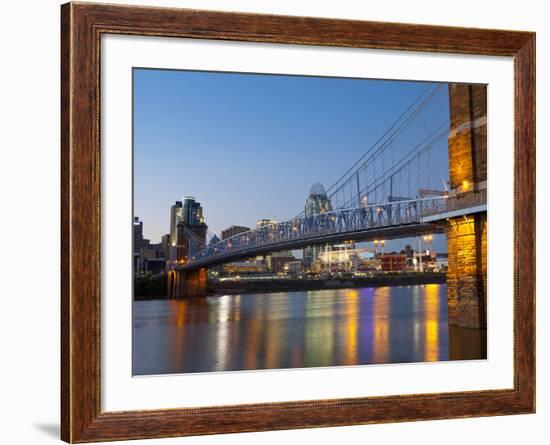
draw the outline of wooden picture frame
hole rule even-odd
[[[535,412],[535,33],[523,32],[281,16],[83,3],[69,3],[61,6],[61,140],[62,258],[61,297],[61,437],[69,443],[255,431],[527,413]],[[216,407],[102,413],[100,401],[100,304],[100,71],[101,37],[104,33],[257,42],[508,56],[513,56],[515,69],[514,314],[514,389],[256,404]]]

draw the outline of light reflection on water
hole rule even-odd
[[[436,361],[449,359],[446,284],[430,284],[429,285],[231,295],[199,299],[138,301],[134,303],[133,375],[261,369]]]

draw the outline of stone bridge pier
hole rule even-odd
[[[178,265],[184,265],[188,261],[190,238],[187,231],[192,230],[183,223],[179,223],[177,227],[176,264],[168,273],[168,281],[167,285],[168,293],[168,298],[181,298],[206,296],[207,290],[207,268],[200,268],[196,270],[189,271],[185,271],[178,269]],[[198,230],[204,230],[201,226]]]
[[[448,219],[446,229],[448,248],[448,272],[447,276],[448,298],[448,313],[450,330],[451,358],[458,353],[457,349],[462,347],[459,340],[464,337],[464,330],[473,329],[482,330],[486,329],[487,214],[483,212]],[[450,174],[450,193],[459,199],[486,189],[487,171],[487,120],[486,85],[449,84],[449,92],[451,128],[448,141]],[[481,347],[485,347],[485,338]]]
[[[191,271],[171,270],[168,275],[168,297],[173,299],[177,298],[196,297],[206,296],[207,272],[206,268],[202,268],[197,270]]]

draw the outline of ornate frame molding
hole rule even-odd
[[[62,257],[61,296],[61,401],[61,437],[69,443],[330,426],[527,413],[534,413],[535,406],[535,33],[523,32],[266,15],[84,3],[67,3],[61,7],[61,141]],[[219,407],[120,412],[102,412],[100,408],[100,179],[100,71],[101,37],[104,33],[295,44],[509,56],[515,59],[515,128],[514,353],[514,389],[503,390],[410,395],[242,405]]]

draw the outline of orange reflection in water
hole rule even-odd
[[[425,343],[424,347],[425,357],[425,361],[439,361],[439,300],[439,284],[429,284],[425,285],[424,306],[425,330]]]
[[[268,369],[273,369],[279,367],[279,363],[282,358],[283,353],[283,349],[286,345],[287,330],[287,324],[282,321],[288,319],[288,302],[285,304],[280,304],[272,300],[268,300],[267,309],[268,312],[276,312],[280,318],[271,322],[266,325],[266,365]]]
[[[186,313],[186,302],[182,301],[181,300],[177,306],[176,326],[179,328],[183,327],[185,323]]]
[[[347,363],[353,364],[357,362],[358,348],[357,340],[358,334],[358,315],[359,293],[356,289],[348,289],[345,294],[346,302],[346,351],[345,355]]]
[[[431,361],[446,360],[446,319],[440,320],[441,312],[445,313],[444,285],[430,284],[425,286],[387,287],[247,295],[227,295],[211,298],[167,301],[164,306],[158,302],[140,303],[140,307],[151,306],[150,312],[141,311],[141,337],[135,344],[150,355],[137,364],[149,373],[204,372],[245,369],[273,369],[295,367],[314,367],[378,363]]]
[[[381,287],[376,289],[374,296],[373,315],[374,325],[373,348],[373,363],[386,363],[389,361],[390,347],[389,341],[390,319],[390,287]]]
[[[245,330],[246,334],[244,339],[246,345],[245,350],[245,369],[255,369],[257,362],[257,355],[259,347],[259,341],[261,337],[261,324],[259,319],[253,318],[248,322]]]
[[[340,300],[332,295],[327,298],[327,291],[322,291],[318,292],[308,292],[307,297],[305,311],[306,321],[304,345],[305,343],[304,360],[303,364],[311,367],[314,363],[318,366],[327,366],[333,363],[335,350],[335,338],[334,333],[336,324],[336,320],[334,316],[336,306]]]
[[[187,309],[187,301],[175,301],[168,307],[175,312],[176,335],[172,336],[168,339],[171,343],[171,352],[170,357],[173,367],[180,368],[184,366],[184,351],[186,343],[185,329],[184,328],[186,323]]]

